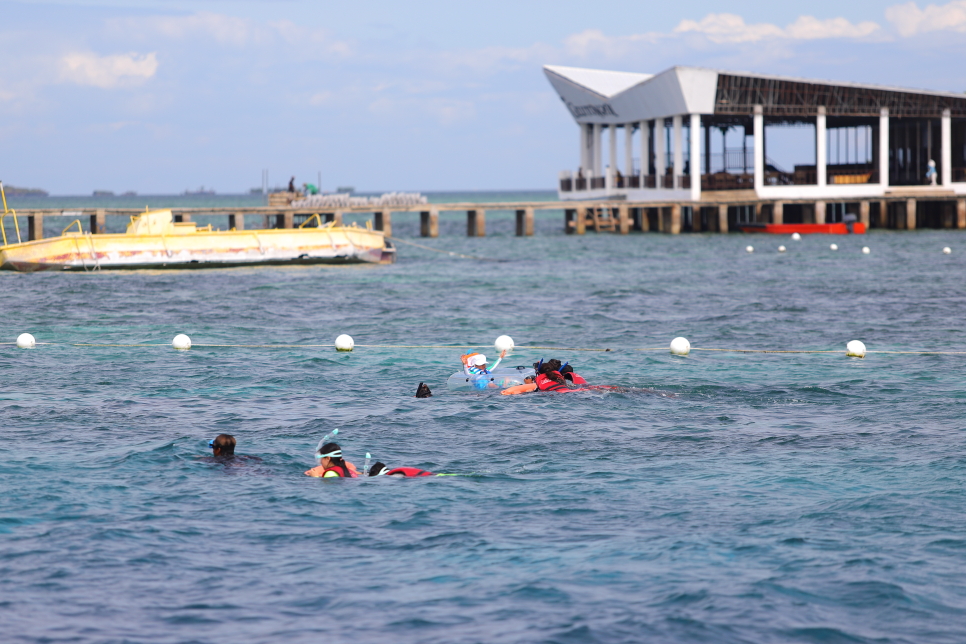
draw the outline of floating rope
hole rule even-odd
[[[516,346],[515,350],[529,350],[583,352],[618,352],[622,351],[643,352],[669,352],[669,347],[620,348],[555,347],[551,346]],[[693,347],[689,351],[776,354],[846,354],[846,350],[782,350]],[[192,348],[253,348],[286,349],[335,348],[335,344],[214,344],[192,343]],[[367,348],[411,349],[445,349],[449,350],[489,348],[493,345],[409,345],[387,344],[359,344],[354,347]],[[110,347],[132,348],[153,347],[171,347],[171,343],[74,343],[36,342],[37,346]],[[868,350],[866,354],[925,355],[966,355],[966,351],[893,350]],[[16,342],[0,342],[0,346],[5,345],[16,345]]]

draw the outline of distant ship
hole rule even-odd
[[[216,193],[214,189],[206,189],[202,185],[198,190],[194,190],[186,189],[183,194],[186,196],[203,195],[215,195]]]

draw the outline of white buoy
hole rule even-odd
[[[335,340],[335,348],[341,352],[351,352],[354,347],[354,341],[352,337],[346,334],[340,334]]]
[[[834,243],[832,243],[829,248],[833,251],[837,251],[838,249],[838,245]]]
[[[871,251],[869,247],[865,246],[862,249],[862,253],[865,254],[870,254]]]
[[[175,349],[180,350],[186,350],[190,349],[191,345],[191,341],[188,335],[183,334],[179,334],[174,337],[172,341],[172,345]]]
[[[780,245],[778,248],[778,252],[782,253],[786,252],[786,248],[784,245]]]
[[[670,351],[673,355],[684,356],[688,355],[690,351],[690,343],[685,337],[675,337],[670,344]]]
[[[515,346],[513,339],[507,335],[502,335],[495,339],[494,347],[497,351],[502,353],[503,351],[512,352]]]
[[[17,338],[16,343],[17,347],[24,349],[29,348],[34,348],[36,344],[36,341],[33,335],[29,333],[21,333]]]
[[[747,253],[753,253],[754,251],[754,250],[753,246],[750,245],[745,247],[745,249]]]
[[[801,236],[798,232],[794,232],[791,236],[791,239],[795,241],[799,241],[801,240]]]
[[[947,246],[942,249],[943,254],[951,254],[951,248]]]
[[[848,342],[846,349],[846,356],[853,357],[864,358],[866,354],[866,347],[863,342],[856,340]]]

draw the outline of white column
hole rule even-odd
[[[586,176],[590,164],[588,158],[589,157],[588,150],[589,145],[587,127],[584,123],[579,123],[580,133],[580,168]]]
[[[943,186],[949,187],[952,181],[951,154],[951,113],[949,109],[942,111],[941,124],[941,182]]]
[[[602,164],[601,135],[602,135],[601,126],[598,122],[593,125],[593,131],[592,135],[593,141],[593,176],[598,177],[602,175],[601,169]]]
[[[881,186],[885,187],[889,185],[889,113],[888,108],[882,108],[880,112],[879,135],[879,177]],[[883,215],[879,215],[881,220]]]
[[[754,105],[753,126],[754,152],[754,184],[756,192],[764,186],[764,142],[763,119],[763,109],[761,105]]]
[[[665,143],[666,139],[665,124],[664,117],[655,119],[655,130],[654,134],[655,140],[656,187],[659,188],[663,187],[661,182],[666,169],[666,160]]]
[[[683,174],[683,143],[682,120],[681,114],[672,116],[673,138],[673,165],[674,187],[677,188],[678,177]]]
[[[690,175],[691,183],[690,188],[691,198],[694,202],[701,199],[701,118],[699,114],[690,114]],[[692,215],[695,216],[700,216],[700,210]]]
[[[822,186],[827,185],[827,157],[826,110],[825,106],[819,106],[816,118],[816,159],[817,185]]]
[[[611,170],[611,174],[616,176],[617,162],[617,130],[615,124],[611,124],[608,126],[609,130],[609,165]]]
[[[630,177],[633,173],[633,123],[626,123],[624,127],[625,167],[624,172],[625,177]]]
[[[644,182],[643,177],[648,174],[649,164],[649,132],[648,121],[641,121],[639,124],[640,128],[641,156],[641,187],[644,188]]]

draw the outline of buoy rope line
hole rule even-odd
[[[844,354],[846,350],[782,350],[691,347],[689,351],[778,354]],[[584,352],[619,352],[623,351],[646,352],[669,351],[668,347],[626,348],[594,348],[572,347],[530,346],[516,346],[514,350],[534,350]],[[333,348],[335,344],[212,344],[192,343],[191,348],[258,348],[281,349]],[[129,348],[160,347],[171,347],[171,343],[75,343],[35,342],[36,346],[112,347]],[[355,347],[364,348],[421,349],[489,349],[492,345],[407,345],[385,344],[356,344]],[[927,355],[966,355],[966,351],[888,350],[867,350],[866,354]],[[0,345],[16,345],[16,342],[0,342]]]
[[[387,237],[390,241],[411,245],[423,249],[450,256],[481,261],[500,262],[505,262],[510,260],[482,257],[464,254],[453,251],[442,250],[414,242],[393,237]]]

